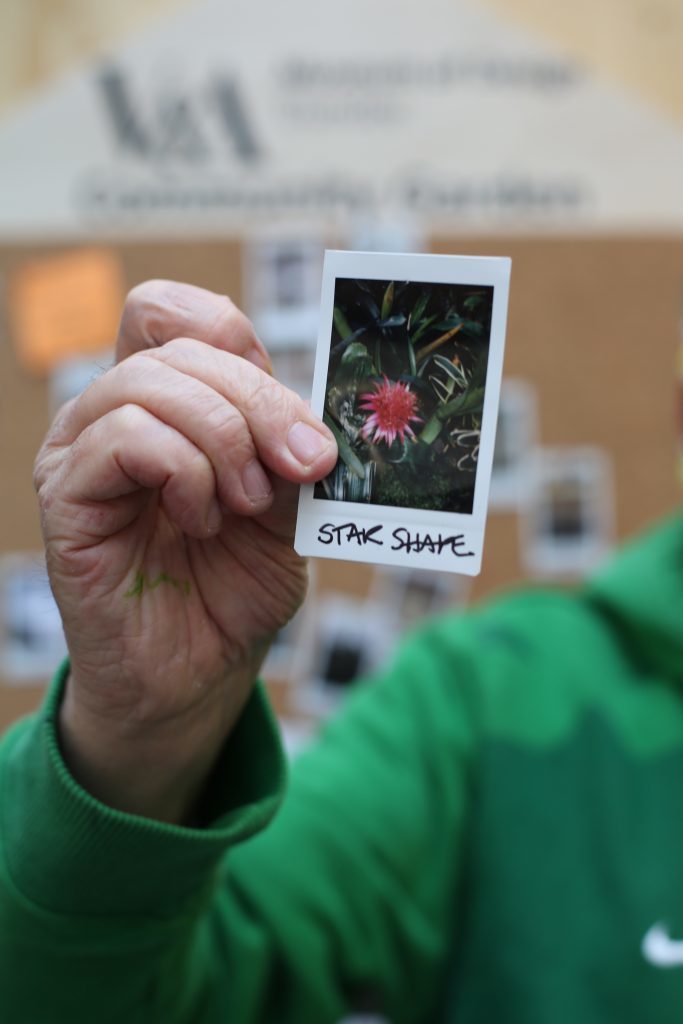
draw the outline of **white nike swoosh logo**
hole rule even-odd
[[[683,966],[683,941],[671,939],[663,922],[657,922],[647,932],[642,940],[641,949],[644,958],[652,965],[662,968],[668,968]]]

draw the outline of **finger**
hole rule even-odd
[[[186,436],[210,459],[217,479],[219,499],[225,507],[242,515],[261,514],[272,500],[272,486],[261,464],[279,476],[297,483],[319,478],[329,472],[336,459],[335,439],[298,396],[244,360],[190,339],[175,340],[158,351],[133,356],[93,383],[63,417],[60,431],[53,432],[51,442],[64,446],[72,443],[87,426],[119,406],[135,403]]]
[[[63,443],[61,439],[65,436],[64,427],[78,398],[71,398],[58,411],[47,433],[35,459],[33,471],[33,482],[35,490],[39,491],[48,478],[54,467],[63,460]]]
[[[170,519],[189,536],[205,539],[220,530],[222,515],[216,495],[216,481],[210,461],[189,439],[138,406],[130,404],[113,410],[87,427],[67,452],[59,471],[50,478],[43,491],[43,502],[51,508],[53,529],[60,530],[59,522],[64,522],[64,533],[79,535],[84,544],[122,530],[140,514],[139,501],[132,500],[143,491],[159,491],[161,503]]]
[[[228,353],[220,352],[189,338],[177,339],[160,349],[145,354],[151,361],[165,363],[184,373],[204,382],[240,410],[249,426],[260,459],[272,471],[288,480],[299,483],[317,480],[332,470],[337,458],[337,445],[332,433],[312,412],[309,405],[295,393],[259,370]]]
[[[137,355],[121,363],[87,389],[62,421],[62,433],[56,437],[62,446],[72,444],[86,428],[118,407],[136,405],[185,436],[208,457],[215,474],[219,499],[224,508],[242,515],[254,515],[265,510],[273,499],[271,483],[259,461],[249,426],[240,411],[221,394],[197,378],[181,372],[167,363]],[[243,360],[230,356],[242,368],[250,365]],[[208,346],[201,345],[203,352],[211,351]],[[261,371],[253,370],[269,380]]]
[[[177,337],[194,337],[213,347],[241,356],[268,373],[272,373],[272,365],[265,348],[256,335],[250,321],[228,297],[192,285],[166,280],[151,280],[137,286],[128,294],[123,310],[116,347],[117,363],[137,352],[158,347]]]

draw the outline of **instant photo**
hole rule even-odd
[[[295,546],[301,554],[477,574],[480,569],[502,368],[510,261],[505,258],[329,252],[325,256],[320,328],[311,405],[336,437],[340,457],[331,474],[313,486],[302,488]]]
[[[398,639],[395,620],[386,607],[371,600],[360,601],[341,593],[327,593],[317,602],[313,615],[315,625],[308,666],[301,666],[301,676],[308,683],[296,693],[296,706],[299,713],[325,719],[336,710],[340,702],[359,677],[378,669]]]
[[[59,612],[50,588],[43,554],[38,552],[9,554],[0,558],[0,674],[11,684],[33,684],[37,682],[47,682],[66,653],[66,646]]]
[[[504,378],[502,383],[493,462],[489,500],[490,507],[499,510],[518,510],[529,491],[535,451],[538,443],[537,406],[535,391],[527,381]]]
[[[272,238],[253,241],[246,249],[244,273],[247,308],[258,334],[273,352],[292,349],[313,349],[317,335],[321,271],[324,245],[315,239]]]
[[[448,609],[452,612],[466,605],[470,588],[469,578],[461,575],[447,575],[419,569],[378,566],[374,571],[370,589],[370,600],[385,608],[394,623],[394,630],[398,636],[418,625],[421,621],[434,616]]]
[[[548,577],[582,577],[592,572],[609,553],[614,537],[614,511],[613,474],[609,456],[601,448],[589,447],[542,449],[535,460],[534,479],[527,496],[527,506],[522,532],[526,565],[533,574]]]

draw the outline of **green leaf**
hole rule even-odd
[[[419,436],[420,441],[428,445],[433,443],[442,431],[444,424],[437,415],[434,415],[426,424]]]
[[[335,306],[333,312],[333,319],[334,325],[341,339],[343,340],[353,333],[351,328],[344,314],[340,308]]]
[[[456,314],[445,319],[434,325],[435,329],[442,331],[447,331],[464,323],[463,319]]]
[[[438,354],[434,354],[432,358],[436,365],[441,369],[453,380],[462,386],[466,386],[467,382],[463,371],[446,358]]]
[[[433,315],[421,321],[421,322],[411,336],[411,340],[414,345],[431,325],[436,318],[436,315]]]
[[[340,361],[339,368],[336,375],[337,382],[349,382],[375,373],[374,363],[366,345],[356,340],[348,343]]]
[[[444,404],[448,402],[452,396],[455,386],[455,382],[449,378],[446,383],[435,377],[430,377],[430,383],[436,392],[439,399]]]
[[[359,296],[359,300],[367,309],[373,321],[378,321],[381,317],[380,310],[372,295],[368,292],[362,292]]]
[[[340,352],[343,352],[350,343],[367,331],[367,326],[361,326],[346,337],[346,338],[332,346],[331,351],[331,355],[336,355]]]
[[[344,436],[337,426],[333,419],[324,411],[323,418],[324,422],[332,432],[336,440],[340,457],[349,469],[349,471],[361,479],[365,479],[365,467],[353,450]]]
[[[484,388],[471,388],[446,405],[438,409],[435,415],[443,422],[455,416],[462,416],[481,411],[483,406]]]
[[[475,365],[470,377],[470,387],[483,387],[485,384],[488,361],[488,351],[484,350],[480,355]]]
[[[420,320],[425,310],[429,300],[429,292],[425,291],[420,296],[414,306],[410,319],[412,324],[413,324]]]
[[[341,363],[346,364],[354,360],[361,359],[370,359],[369,353],[366,345],[361,342],[355,341],[348,344],[341,358]]]
[[[481,294],[474,294],[469,296],[463,303],[463,307],[469,312],[473,312],[476,308],[482,302],[482,298]]]
[[[417,370],[415,352],[413,346],[409,337],[407,339],[408,358],[409,360],[410,371],[413,376],[417,376]]]
[[[381,319],[385,320],[389,317],[394,299],[394,283],[393,281],[388,284],[383,297],[381,311]]]
[[[399,314],[380,320],[377,325],[380,328],[388,328],[402,326],[406,321],[405,315]]]

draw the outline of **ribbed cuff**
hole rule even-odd
[[[165,917],[185,912],[206,889],[216,865],[229,848],[261,830],[271,820],[284,794],[286,765],[277,727],[261,686],[256,686],[216,765],[203,800],[207,825],[198,829],[166,824],[111,809],[86,792],[69,773],[59,749],[56,719],[68,671],[66,662],[57,673],[40,714],[15,726],[3,743],[0,757],[1,777],[0,810],[6,865],[15,886],[28,899],[45,909],[73,914],[148,914]]]

